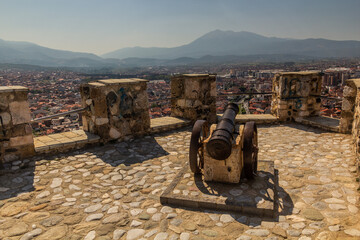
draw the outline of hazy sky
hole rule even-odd
[[[0,38],[6,40],[27,41],[51,48],[76,51],[89,52],[100,54],[125,47],[141,46],[146,47],[171,47],[186,44],[208,32],[217,29],[239,31],[248,31],[267,36],[272,36],[294,38],[325,38],[339,40],[360,40],[360,0],[217,0],[72,0],[0,0]]]

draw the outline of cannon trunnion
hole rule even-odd
[[[241,177],[245,177],[250,180],[255,177],[257,170],[258,141],[257,136],[257,130],[255,122],[248,122],[244,125],[235,125],[235,117],[239,110],[236,104],[229,104],[226,109],[221,119],[218,124],[208,125],[207,121],[203,120],[196,121],[193,128],[190,144],[189,158],[191,171],[195,173],[203,173],[205,181],[213,181],[233,183],[238,183]]]

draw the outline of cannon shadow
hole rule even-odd
[[[35,158],[30,158],[32,159],[27,159],[21,164],[17,170],[12,170],[10,166],[6,166],[2,169],[0,169],[0,200],[4,200],[10,198],[18,196],[19,194],[31,192],[35,190],[34,185],[33,187],[34,182],[35,162]],[[1,206],[1,201],[0,204]]]
[[[256,186],[259,182],[259,176],[252,180],[242,179],[239,184],[228,184],[212,182],[205,182],[200,174],[196,174],[194,178],[195,179],[195,183],[199,190],[205,195],[225,198],[225,208],[230,215],[239,222],[252,226],[260,226],[262,221],[268,221],[277,222],[280,215],[291,215],[294,207],[294,204],[290,196],[283,188],[279,186],[278,179],[278,170],[274,168],[274,174],[263,171],[258,171],[257,175],[267,175],[263,181],[267,186],[259,191],[258,186]],[[228,193],[235,189],[239,189],[239,186],[250,186],[240,194],[237,197]],[[213,213],[222,213],[218,211],[213,211]],[[253,186],[258,189],[252,189]]]
[[[294,207],[293,201],[290,196],[283,188],[279,186],[278,179],[278,173],[277,169],[271,169],[271,171],[264,170],[260,170],[254,180],[241,179],[241,183],[235,184],[212,182],[206,182],[201,174],[197,174],[192,178],[195,183],[188,188],[189,195],[183,196],[185,187],[186,183],[184,179],[187,175],[191,174],[187,165],[184,168],[164,192],[160,199],[162,204],[174,207],[187,209],[214,214],[219,214],[228,213],[238,222],[252,226],[260,226],[262,221],[273,222],[278,222],[280,215],[291,215]],[[196,189],[200,193],[196,195],[191,192]],[[266,163],[273,166],[271,161],[261,161]]]

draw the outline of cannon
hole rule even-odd
[[[252,180],[256,175],[257,171],[258,153],[258,147],[257,128],[255,122],[251,121],[241,125],[235,124],[235,118],[239,111],[238,105],[231,103],[226,106],[225,111],[218,124],[213,124],[209,127],[207,120],[197,120],[193,127],[190,143],[189,158],[190,169],[194,174],[203,173],[205,181],[212,181],[232,183],[239,183],[241,176]]]

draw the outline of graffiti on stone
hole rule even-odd
[[[296,109],[300,109],[302,106],[302,101],[300,99],[296,99],[295,102],[295,107]]]
[[[108,106],[109,106],[113,107],[117,100],[117,96],[115,92],[112,91],[108,93],[106,97],[107,102]]]
[[[119,118],[121,118],[125,116],[131,114],[131,110],[133,109],[133,97],[127,94],[124,88],[120,88],[118,92],[119,96],[120,96],[119,113]]]

